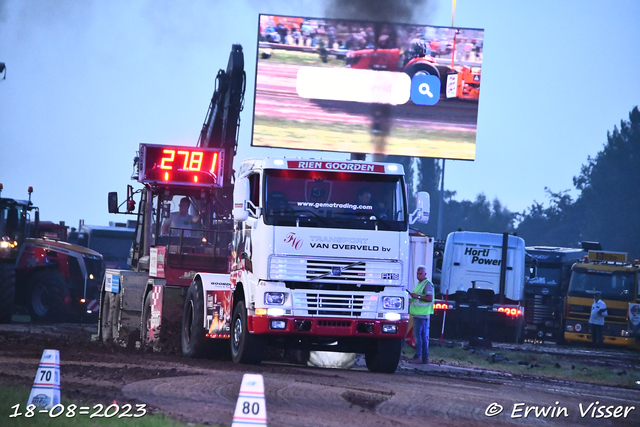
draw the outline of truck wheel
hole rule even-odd
[[[206,356],[211,348],[208,344],[211,339],[207,339],[205,335],[205,330],[202,325],[204,321],[204,301],[202,287],[201,283],[193,281],[188,290],[183,311],[182,324],[182,332],[181,336],[182,350],[183,355],[192,358],[201,358]]]
[[[399,339],[378,339],[365,353],[365,360],[367,368],[372,372],[387,373],[394,373],[398,366],[401,354],[403,340]]]
[[[119,295],[120,294],[114,294],[110,292],[104,292],[101,298],[102,305],[100,315],[100,328],[101,340],[104,342],[111,342],[116,340],[119,338],[118,327]]]
[[[101,302],[99,318],[99,326],[100,340],[104,342],[109,342],[113,340],[111,324],[110,317],[110,292],[102,292],[101,297]]]
[[[12,265],[8,265],[3,263],[0,266],[0,323],[9,323],[13,314],[15,297],[15,270]]]
[[[150,291],[145,298],[143,307],[142,316],[142,320],[140,332],[141,332],[141,348],[154,345],[150,341],[151,322],[152,312],[151,314],[152,296],[153,291]]]
[[[260,364],[263,357],[266,344],[266,340],[264,336],[250,334],[247,327],[247,315],[244,301],[240,301],[236,305],[233,312],[231,338],[231,353],[233,362],[247,364]]]
[[[30,280],[30,308],[33,318],[39,321],[60,322],[65,320],[70,314],[71,307],[68,287],[63,277],[60,273],[51,271],[41,271],[33,276]]]

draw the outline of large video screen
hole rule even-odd
[[[261,13],[259,20],[252,146],[309,150],[474,160],[475,150],[484,30],[457,28],[333,19],[266,15]]]

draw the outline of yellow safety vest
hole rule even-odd
[[[427,302],[414,298],[410,298],[410,304],[409,311],[411,315],[418,316],[423,316],[430,315],[434,313],[434,309],[433,304],[434,304],[433,297],[431,302]],[[417,284],[412,292],[420,295],[426,295],[423,292],[426,286],[430,282],[427,278],[421,282]]]

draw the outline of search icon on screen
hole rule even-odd
[[[414,104],[421,105],[434,105],[439,101],[441,84],[439,77],[422,73],[417,73],[411,80],[410,98]]]
[[[433,94],[430,91],[429,85],[427,83],[423,83],[419,85],[418,89],[420,93],[424,95],[428,95],[431,98],[433,98]]]

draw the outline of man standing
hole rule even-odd
[[[591,331],[593,346],[598,347],[602,346],[603,342],[603,337],[602,332],[605,320],[605,316],[608,314],[606,304],[601,299],[601,292],[594,292],[594,301],[592,305],[590,318],[589,320]]]
[[[414,364],[428,364],[429,356],[429,331],[430,315],[434,313],[433,302],[433,285],[426,276],[426,270],[425,266],[418,266],[416,275],[418,282],[412,292],[409,293],[411,297],[409,311],[413,318],[413,333],[415,341],[415,356],[407,362]]]

